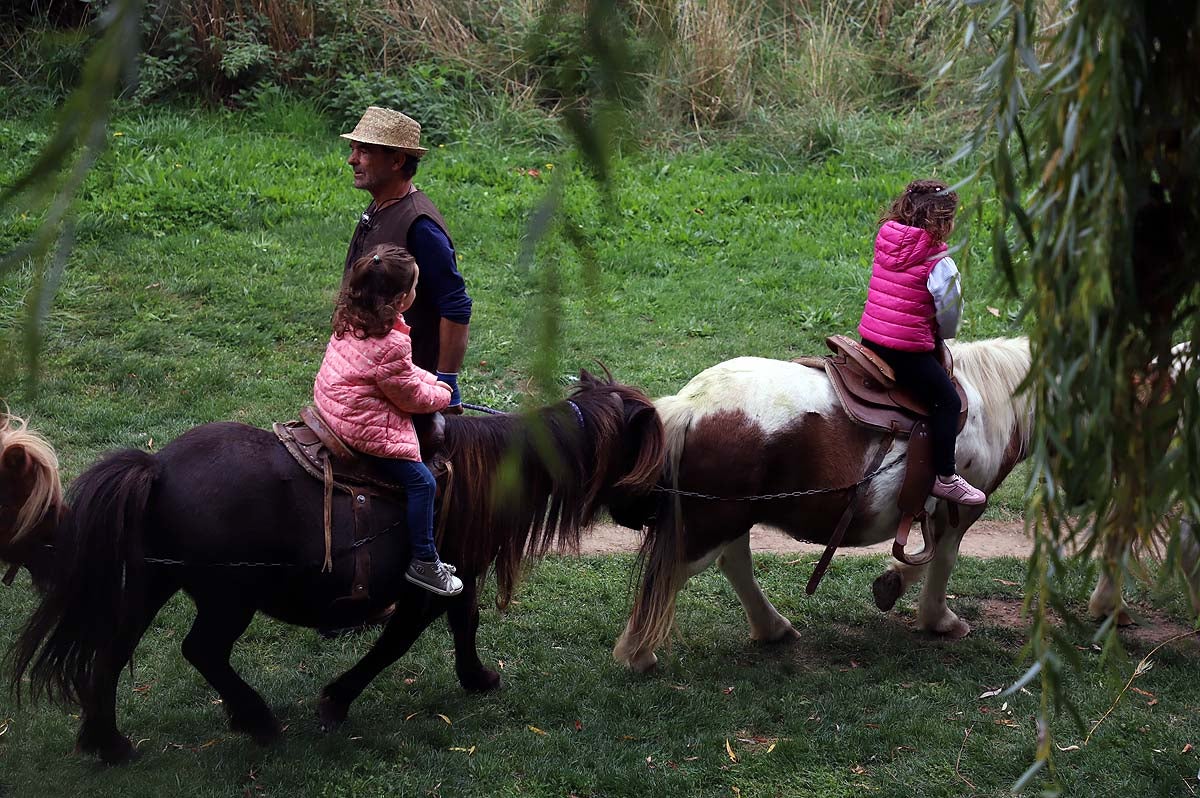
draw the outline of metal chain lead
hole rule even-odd
[[[719,501],[761,501],[785,499],[842,492],[860,487],[879,475],[891,469],[904,460],[905,455],[901,454],[889,463],[883,464],[879,467],[851,485],[833,488],[819,488],[772,494],[747,496],[722,496],[659,486],[655,487],[653,491],[691,498]]]

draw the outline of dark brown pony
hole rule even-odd
[[[118,677],[150,622],[169,598],[182,589],[196,603],[196,618],[181,647],[184,655],[220,694],[232,728],[265,743],[280,734],[279,724],[264,700],[230,667],[230,651],[257,611],[289,623],[309,627],[362,620],[395,601],[399,607],[366,657],[323,689],[318,710],[325,729],[340,725],[356,697],[377,674],[404,654],[428,625],[445,611],[454,637],[457,677],[468,691],[496,688],[499,674],[484,667],[477,654],[478,591],[490,568],[496,571],[500,604],[509,600],[523,561],[555,547],[577,547],[581,532],[603,505],[651,490],[662,468],[665,435],[651,402],[637,390],[585,373],[570,400],[540,410],[534,416],[449,417],[446,426],[446,449],[455,477],[450,499],[439,509],[445,525],[440,553],[456,567],[466,587],[460,596],[445,600],[413,586],[402,577],[410,556],[402,503],[376,500],[373,506],[369,599],[336,619],[329,612],[334,601],[350,594],[354,558],[347,554],[351,537],[349,504],[334,505],[334,572],[323,574],[322,486],[299,467],[270,432],[235,423],[206,424],[188,431],[156,454],[127,449],[104,457],[73,482],[64,505],[34,482],[58,476],[26,446],[13,442],[0,453],[0,483],[41,498],[35,522],[25,521],[19,535],[0,527],[0,558],[30,566],[39,584],[47,581],[45,548],[53,539],[51,585],[11,651],[12,686],[19,698],[23,676],[30,676],[30,695],[78,702],[83,712],[76,747],[114,764],[135,754],[115,722],[115,694]],[[15,529],[7,510],[20,497],[6,496],[4,523]]]

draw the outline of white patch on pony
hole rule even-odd
[[[791,362],[757,357],[739,357],[711,367],[695,376],[673,399],[691,407],[693,424],[705,415],[726,410],[740,411],[753,420],[768,434],[777,432],[807,413],[828,415],[841,407],[823,371]]]

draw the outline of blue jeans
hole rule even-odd
[[[435,546],[433,529],[436,482],[431,472],[422,462],[388,458],[374,457],[376,464],[394,481],[404,486],[407,496],[407,510],[406,517],[413,558],[431,562],[439,559]]]

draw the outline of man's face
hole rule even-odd
[[[402,157],[397,151],[381,146],[351,141],[349,157],[346,162],[353,168],[353,183],[354,187],[374,194],[379,189],[396,180],[399,173],[399,166]]]

